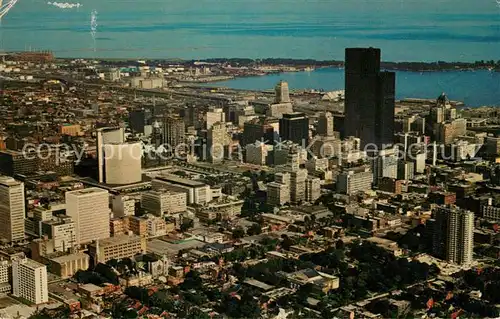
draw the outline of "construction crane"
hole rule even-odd
[[[0,0],[0,20],[7,14],[18,1],[19,0],[7,0],[5,3],[4,0]]]

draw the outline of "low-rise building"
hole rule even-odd
[[[148,236],[151,237],[155,237],[162,236],[166,235],[169,231],[172,231],[172,229],[168,227],[166,222],[163,218],[152,216],[148,216],[147,220],[146,220]]]
[[[136,199],[126,195],[114,195],[112,198],[112,208],[113,216],[116,218],[128,216],[134,216],[135,212],[135,209]]]
[[[311,269],[306,269],[291,273],[281,273],[287,280],[290,284],[290,288],[297,289],[307,284],[312,284],[312,286],[317,292],[326,293],[332,290],[339,289],[340,281],[338,277],[334,276]]]
[[[76,253],[49,259],[49,268],[50,272],[55,274],[63,278],[69,278],[73,277],[76,272],[80,270],[87,270],[89,267],[89,262],[90,256],[84,253]]]
[[[369,168],[362,168],[360,169],[353,169],[345,171],[339,174],[337,178],[337,191],[344,194],[351,195],[357,192],[369,190],[371,189],[373,181],[374,181],[373,174]]]
[[[129,231],[130,231],[134,234],[140,236],[146,236],[148,232],[147,229],[147,221],[145,218],[133,216],[134,217],[129,217],[128,221],[129,225]]]
[[[141,203],[141,207],[147,211],[157,216],[163,216],[163,214],[173,214],[182,212],[186,211],[187,207],[187,194],[184,192],[171,190],[161,189],[157,191],[152,191],[146,192],[142,194]]]
[[[112,259],[131,258],[137,254],[146,253],[146,241],[145,237],[134,235],[120,235],[122,236],[112,237],[107,239],[99,240],[89,246],[89,254],[93,259],[95,264],[100,263],[104,263]]]

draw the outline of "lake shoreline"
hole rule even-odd
[[[248,58],[215,58],[211,59],[188,60],[182,59],[139,59],[142,61],[153,64],[159,64],[164,65],[173,64],[186,66],[207,65],[230,65],[236,68],[249,68],[255,70],[260,70],[264,68],[274,67],[279,68],[272,72],[267,73],[299,72],[309,69],[330,68],[344,68],[344,61],[336,60],[296,59],[280,58],[252,59]],[[381,62],[381,69],[389,71],[422,72],[465,71],[488,70],[494,72],[500,72],[500,60],[496,61],[491,60],[487,61],[482,60],[473,62],[448,62],[444,61],[428,62]],[[115,66],[138,66],[143,65],[138,59],[102,58],[97,57],[93,59],[84,59],[98,61],[102,64],[107,64]],[[76,57],[63,57],[56,60],[70,60],[81,59]],[[292,71],[283,68],[296,68]]]

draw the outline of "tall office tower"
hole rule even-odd
[[[206,158],[213,163],[218,162],[222,162],[224,159],[226,151],[226,147],[230,144],[231,139],[229,134],[227,130],[226,123],[218,122],[213,124],[211,128],[208,131],[207,137],[207,141]]]
[[[102,239],[110,237],[110,230],[109,226],[110,222],[109,195],[108,191],[97,188],[89,188],[85,189],[66,192],[66,214],[71,217],[75,224],[76,236],[76,240],[77,244],[85,244],[97,239]]]
[[[114,144],[120,144],[125,142],[124,128],[120,127],[113,128],[102,128],[97,130],[96,135],[96,144],[98,167],[98,178],[100,183],[105,183],[105,166],[104,145],[113,143]]]
[[[290,172],[290,198],[292,203],[298,203],[302,202],[306,200],[306,180],[308,176],[308,173],[306,169],[301,169]]]
[[[471,264],[473,257],[473,245],[474,223],[474,212],[461,209],[455,206],[441,206],[433,211],[434,219],[432,225],[433,229],[433,253],[438,257],[457,264]]]
[[[103,182],[112,185],[124,185],[142,182],[142,146],[141,142],[131,142],[129,143],[112,143],[104,145],[104,178]]]
[[[445,109],[442,107],[436,107],[438,106],[431,108],[430,113],[430,119],[432,124],[437,124],[441,123],[445,121]]]
[[[225,113],[222,108],[212,107],[210,107],[208,112],[206,114],[206,129],[208,130],[216,123],[224,123],[225,121]]]
[[[280,172],[275,174],[275,182],[278,183],[288,185],[290,185],[291,179],[290,173],[288,172]]]
[[[312,177],[306,179],[306,191],[305,200],[309,202],[315,202],[321,195],[321,180],[318,178]]]
[[[276,104],[285,103],[289,103],[291,102],[289,94],[289,88],[288,83],[284,81],[281,81],[276,85],[275,90],[275,102]]]
[[[15,180],[12,178],[4,176],[0,176],[0,238],[9,242],[24,240],[25,224],[24,220],[25,218],[25,199],[24,184]]]
[[[281,139],[287,141],[291,141],[300,145],[304,143],[307,145],[309,137],[309,121],[304,113],[295,112],[290,114],[283,114],[283,116],[280,120],[279,129]]]
[[[411,180],[414,178],[415,170],[415,166],[414,162],[410,161],[407,161],[401,160],[398,162],[397,177],[400,180]]]
[[[290,186],[286,184],[283,184],[275,182],[271,182],[266,185],[267,187],[267,203],[270,205],[283,205],[290,202]]]
[[[321,136],[329,136],[329,137],[334,135],[334,120],[333,115],[329,112],[322,112],[319,117],[318,121],[317,130],[317,134]]]
[[[13,260],[12,267],[13,291],[13,295],[19,297],[23,298],[35,304],[42,304],[48,302],[48,290],[47,271],[46,266],[30,259],[25,258]]]
[[[371,160],[373,174],[374,176],[373,181],[376,186],[379,178],[386,177],[397,179],[398,175],[398,157],[399,155],[397,146],[390,148],[384,149],[372,154],[374,156]]]
[[[148,108],[140,108],[142,109],[137,109],[129,111],[129,126],[132,131],[132,132],[137,133],[144,134],[146,130],[144,130],[146,125],[151,125],[152,117],[152,113],[150,109]]]
[[[274,144],[274,127],[268,123],[264,116],[261,118],[257,118],[250,121],[244,123],[243,127],[242,146],[255,143],[257,141],[272,145]]]
[[[395,93],[395,73],[391,72],[380,72],[380,49],[368,48],[346,48],[345,69],[345,135],[360,137],[363,149],[368,144],[374,144],[379,147],[393,143],[394,127]]]
[[[245,163],[257,165],[265,165],[270,162],[269,157],[269,149],[271,146],[258,142],[253,144],[249,144],[245,146]]]
[[[163,143],[169,146],[173,152],[175,152],[175,149],[180,147],[185,141],[185,124],[181,118],[173,116],[165,116],[163,123]]]

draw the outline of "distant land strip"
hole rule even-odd
[[[145,60],[161,64],[173,63],[185,65],[192,65],[201,63],[214,64],[229,64],[236,67],[282,66],[287,66],[300,68],[311,67],[317,68],[332,67],[344,68],[344,61],[334,60],[295,59],[287,58],[269,58],[261,59],[239,58],[212,58],[210,59],[187,60],[177,59],[145,59]],[[431,62],[382,62],[381,67],[386,70],[393,70],[419,72],[438,71],[450,71],[481,70],[500,71],[500,60],[496,61],[493,60],[487,61],[482,60],[473,62],[447,62],[443,61]],[[129,59],[97,59],[104,63],[127,66],[140,64],[137,60]]]

